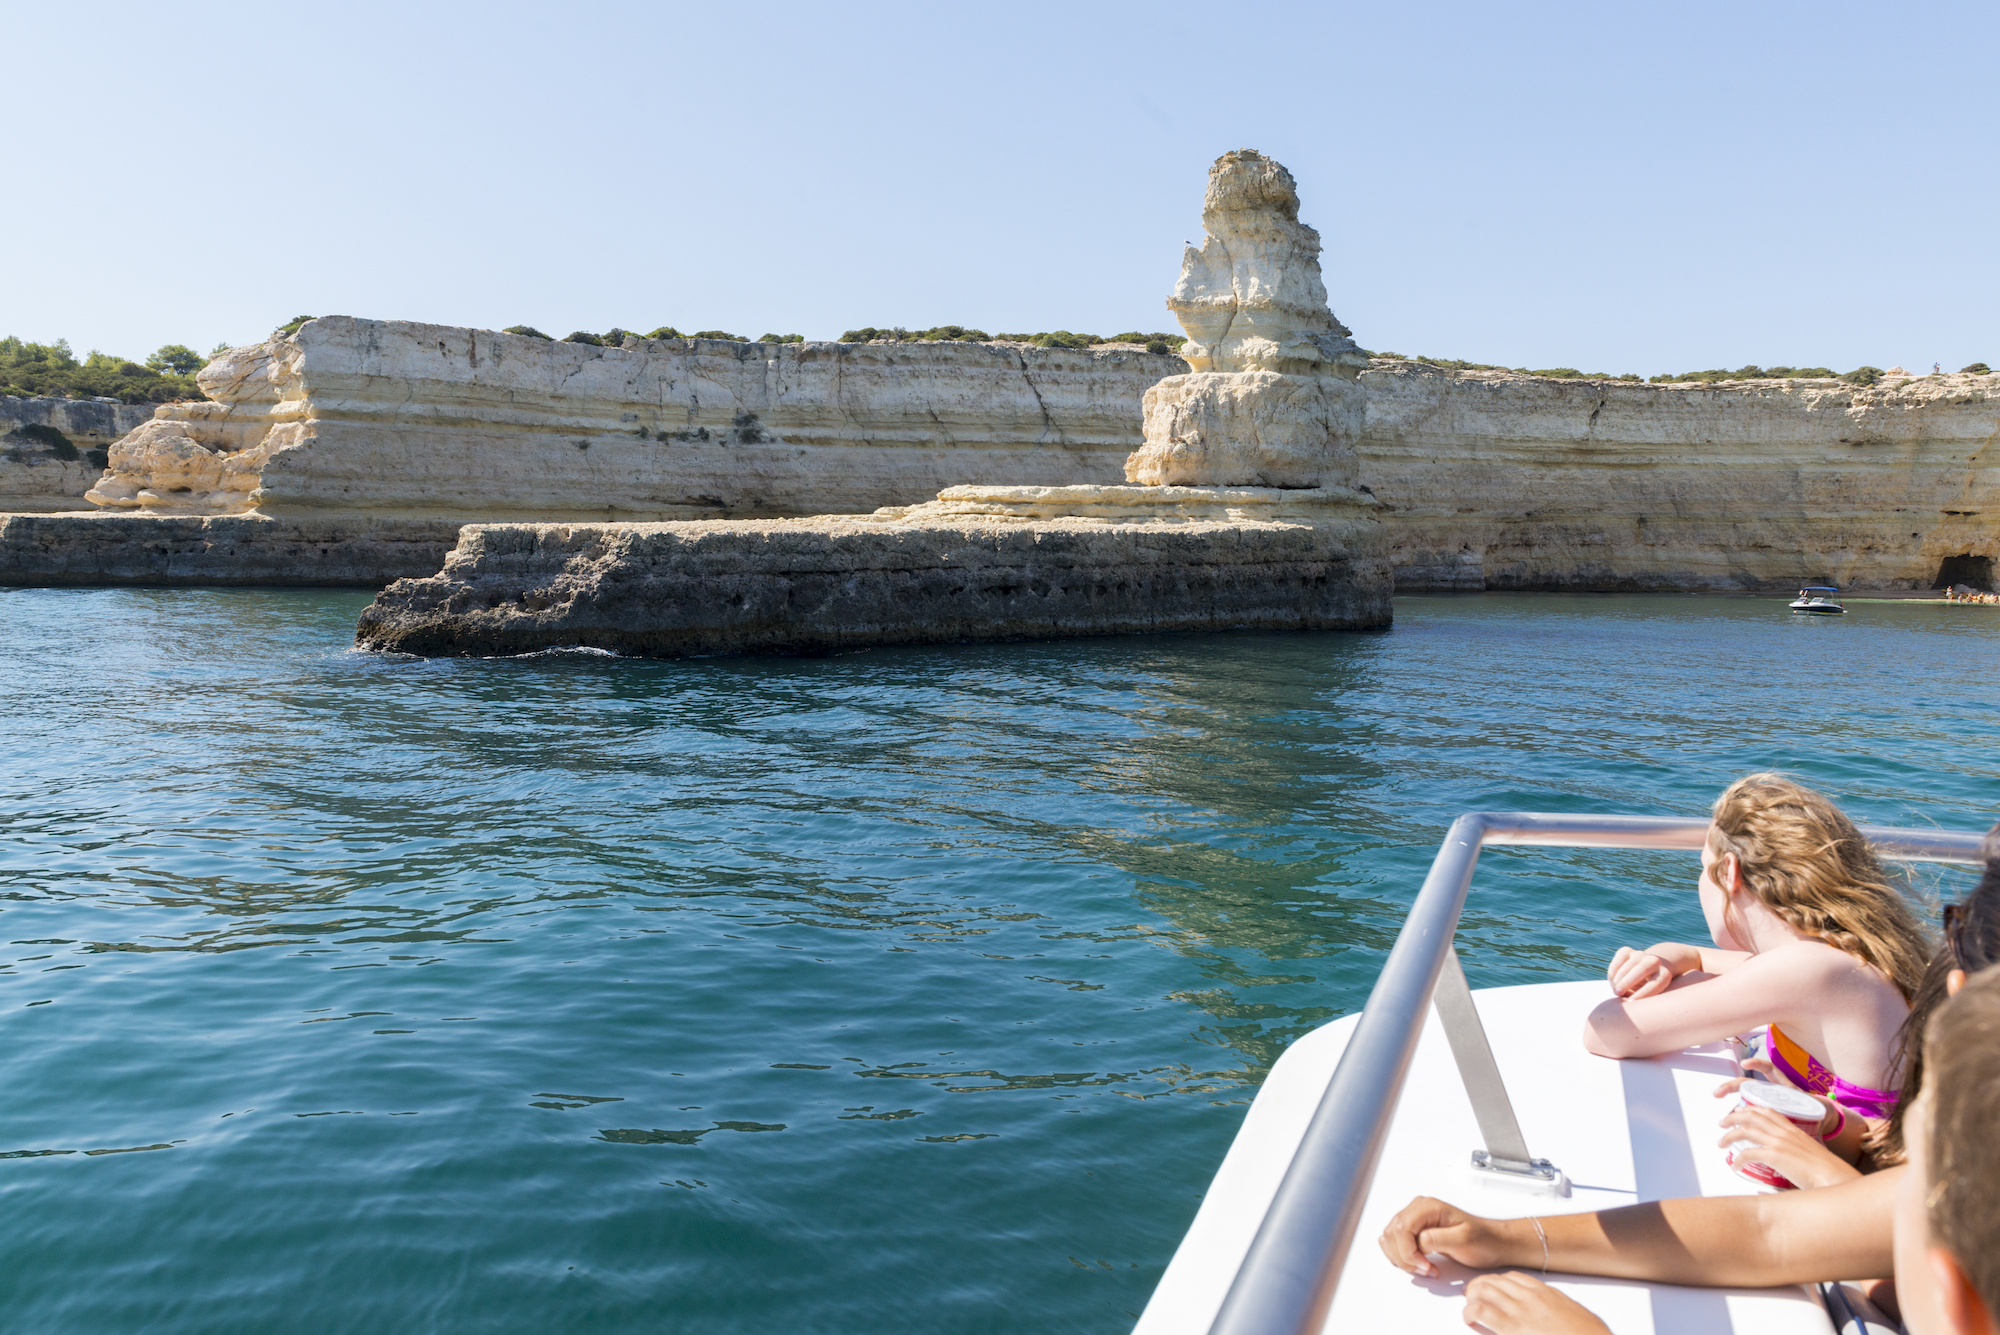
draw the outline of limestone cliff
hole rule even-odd
[[[1406,362],[1379,362],[1360,379],[1368,395],[1368,419],[1358,448],[1361,481],[1377,496],[1399,588],[1743,589],[1813,582],[1851,588],[1928,589],[1949,557],[2000,556],[2000,375],[1893,378],[1865,390],[1830,380],[1657,385],[1544,379],[1502,372],[1453,373]]]
[[[110,470],[89,495],[100,506],[169,514],[259,513],[283,517],[348,512],[478,520],[648,519],[854,512],[924,500],[952,482],[1109,482],[1140,437],[1137,403],[1148,386],[1185,365],[1177,358],[1134,351],[1061,351],[1002,344],[756,344],[630,337],[614,348],[423,324],[330,317],[216,360],[199,374],[212,403],[174,406],[111,452]]]
[[[89,508],[83,495],[104,470],[104,453],[114,442],[153,415],[154,404],[130,405],[111,400],[0,396],[0,512],[84,511]]]
[[[609,350],[434,326],[332,319],[306,325],[298,337],[238,350],[203,373],[216,404],[170,405],[118,448],[97,493],[127,513],[218,513],[247,508],[299,517],[404,517],[425,545],[437,523],[467,519],[852,512],[925,501],[952,484],[1116,484],[1135,444],[1144,393],[1187,363],[1138,353],[1077,353],[994,345],[749,345],[674,341]],[[2000,554],[2000,376],[1891,377],[1872,389],[1808,380],[1677,386],[1558,380],[1376,360],[1357,382],[1368,398],[1351,477],[1374,496],[1400,588],[1769,588],[1800,580],[1860,588],[1929,588],[1949,558]],[[263,541],[209,545],[219,563],[273,552],[263,579],[319,578],[326,556],[295,560]],[[66,538],[42,524],[36,543],[90,546],[107,530],[81,526]],[[36,578],[6,557],[0,580]],[[91,568],[81,549],[55,564]],[[378,578],[408,572],[401,555]]]

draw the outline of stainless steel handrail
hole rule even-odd
[[[1365,1005],[1364,1011],[1213,1325],[1210,1335],[1319,1335],[1346,1260],[1410,1063],[1467,895],[1479,851],[1486,844],[1697,851],[1710,822],[1700,818],[1574,815],[1543,813],[1468,813],[1453,821]],[[1981,834],[1866,826],[1861,829],[1879,856],[1904,861],[1980,864]]]

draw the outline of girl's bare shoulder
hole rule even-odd
[[[1803,982],[1862,981],[1880,983],[1884,981],[1880,973],[1855,955],[1825,942],[1816,940],[1799,940],[1761,953],[1755,958],[1764,971]]]

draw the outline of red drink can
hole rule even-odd
[[[1792,1087],[1757,1081],[1746,1081],[1738,1090],[1737,1107],[1763,1107],[1779,1114],[1816,1139],[1825,1116],[1825,1108],[1818,1099]],[[1755,1150],[1755,1142],[1746,1139],[1732,1143],[1727,1150],[1727,1164],[1739,1175],[1777,1189],[1794,1189],[1796,1185],[1770,1166],[1746,1157],[1741,1152]]]

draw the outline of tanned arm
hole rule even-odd
[[[1690,1198],[1647,1203],[1595,1213],[1539,1216],[1548,1243],[1548,1270],[1711,1287],[1768,1287],[1821,1280],[1885,1277],[1893,1272],[1891,1221],[1896,1185],[1905,1169],[1896,1167],[1836,1186],[1763,1195]],[[1511,1266],[1542,1268],[1542,1242],[1529,1218],[1488,1221],[1431,1198],[1417,1198],[1390,1222],[1379,1242],[1391,1262],[1410,1273],[1431,1274],[1428,1252],[1477,1269]]]

